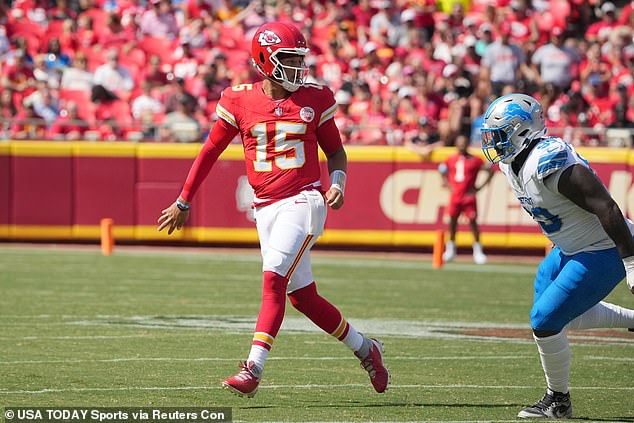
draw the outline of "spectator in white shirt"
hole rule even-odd
[[[580,58],[575,50],[563,45],[564,39],[564,30],[558,27],[552,29],[551,42],[540,47],[536,50],[532,57],[533,68],[539,75],[538,84],[542,85],[550,83],[559,89],[565,91],[569,88],[573,77],[572,73],[573,65],[579,62]]]
[[[156,98],[152,97],[151,93],[152,85],[147,81],[143,81],[142,84],[143,94],[134,99],[132,103],[132,114],[135,119],[139,119],[145,114],[149,113],[152,115],[162,112],[162,105]]]
[[[521,76],[524,71],[525,63],[525,54],[521,48],[514,44],[510,43],[511,27],[506,21],[501,25],[499,38],[493,43],[488,45],[481,62],[481,69],[489,78],[491,82],[493,93],[497,96],[501,95],[505,86],[510,86],[517,89],[517,82],[521,80]]]
[[[61,81],[60,88],[66,90],[91,91],[93,86],[93,74],[87,70],[87,58],[85,54],[80,51],[75,56],[70,67],[64,69]]]
[[[128,70],[119,64],[119,57],[116,49],[112,49],[107,52],[107,62],[96,69],[93,81],[92,102],[106,102],[118,99],[126,100],[129,98],[131,91],[134,87],[134,82]]]

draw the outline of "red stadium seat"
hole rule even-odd
[[[163,38],[146,36],[139,42],[138,47],[145,52],[147,56],[156,55],[160,57],[163,64],[173,64],[174,61],[172,44],[170,41]]]
[[[46,33],[49,37],[53,35],[57,36],[63,32],[63,28],[64,22],[63,20],[57,19],[58,20],[53,20],[49,21],[48,26],[46,30]]]
[[[108,17],[108,13],[101,9],[96,7],[83,12],[83,13],[92,18],[93,22],[93,29],[98,38],[104,31],[107,26]]]
[[[92,102],[90,92],[78,90],[59,89],[59,97],[65,105],[68,101],[72,101],[76,103],[78,107],[78,113],[80,117],[90,122],[95,121],[95,106]]]
[[[567,24],[567,20],[570,15],[571,11],[570,4],[567,2],[569,1],[561,0],[550,1],[550,13],[552,14],[555,26],[557,26],[561,28],[565,28]]]
[[[101,47],[94,46],[83,51],[86,56],[88,61],[88,69],[93,73],[96,69],[98,67],[106,62],[106,50],[99,48]]]
[[[43,36],[45,32],[44,28],[38,24],[33,22],[26,18],[22,18],[11,22],[7,26],[7,34],[13,38],[21,35],[22,34],[29,34],[35,36],[39,38]]]
[[[133,65],[139,69],[143,68],[146,64],[146,54],[142,49],[138,48],[134,48],[126,53],[120,56],[120,63],[126,66]]]
[[[113,120],[122,128],[129,126],[132,122],[130,106],[128,102],[120,100],[116,100],[109,103],[102,103],[98,105],[96,115],[99,120]]]

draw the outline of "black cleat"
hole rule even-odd
[[[565,394],[551,391],[548,389],[542,399],[533,405],[522,409],[518,414],[518,418],[534,418],[538,419],[559,418],[572,418],[572,406],[569,393]]]

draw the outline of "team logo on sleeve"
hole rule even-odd
[[[275,45],[281,43],[281,40],[278,35],[273,32],[270,30],[263,30],[265,31],[261,32],[258,38],[258,41],[261,46],[268,46]]]
[[[299,113],[301,119],[306,122],[309,123],[313,121],[315,116],[315,112],[313,108],[306,106],[301,109]]]

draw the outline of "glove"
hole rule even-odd
[[[628,287],[633,294],[634,294],[634,256],[631,256],[623,258],[623,261],[626,273],[626,279]]]

